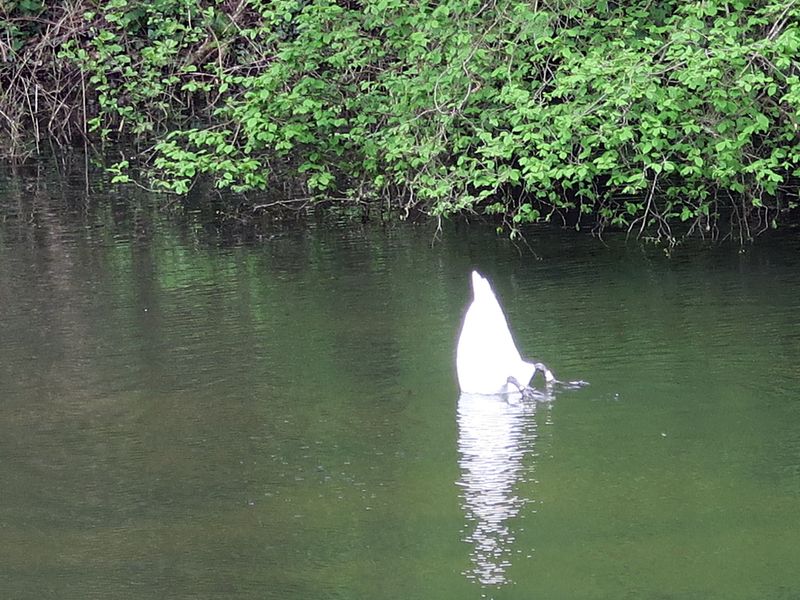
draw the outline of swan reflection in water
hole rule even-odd
[[[458,442],[462,507],[469,522],[464,540],[471,545],[471,569],[463,574],[485,586],[500,586],[508,583],[506,572],[510,565],[515,532],[509,522],[518,515],[525,504],[534,500],[518,492],[518,485],[531,479],[533,470],[534,444],[537,435],[534,414],[538,404],[552,400],[548,392],[536,392],[536,398],[522,400],[521,396],[461,394],[458,403]]]

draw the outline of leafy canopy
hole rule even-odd
[[[97,103],[88,125],[102,139],[134,134],[148,143],[146,158],[155,185],[184,194],[198,176],[211,177],[217,186],[240,192],[269,188],[276,180],[290,178],[321,198],[335,193],[388,199],[398,207],[444,217],[463,212],[495,215],[511,229],[558,214],[674,240],[673,228],[682,223],[684,232],[716,231],[718,216],[733,212],[743,227],[773,225],[780,211],[796,207],[799,160],[798,111],[800,104],[800,4],[775,0],[678,2],[558,0],[551,2],[454,0],[401,2],[397,0],[253,0],[237,3],[158,0],[148,4],[108,0],[83,14],[94,35],[73,37],[60,52],[87,74]],[[119,181],[128,177],[127,160],[116,166]]]

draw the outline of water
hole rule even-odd
[[[16,180],[0,183],[0,591],[3,598],[233,599],[388,598],[586,598],[796,598],[800,593],[800,406],[799,247],[791,238],[761,241],[742,255],[735,249],[681,250],[671,259],[610,239],[606,245],[571,232],[534,232],[529,239],[535,255],[486,230],[446,228],[436,245],[430,227],[281,227],[259,241],[230,244],[192,218],[171,219],[135,197],[83,201],[80,182],[31,188]],[[584,389],[560,389],[534,403],[458,396],[454,370],[455,339],[469,295],[469,270],[477,267],[493,281],[522,352],[547,363],[559,378],[590,381]]]

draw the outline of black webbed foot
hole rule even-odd
[[[536,397],[534,390],[528,386],[524,386],[519,383],[517,379],[512,376],[508,376],[507,383],[516,387],[524,400],[534,400]]]

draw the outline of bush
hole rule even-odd
[[[144,154],[155,186],[184,194],[198,176],[211,176],[218,186],[240,192],[265,189],[282,177],[301,182],[309,195],[388,199],[397,208],[440,216],[469,212],[495,216],[514,233],[521,224],[560,217],[600,228],[610,225],[674,242],[678,234],[716,234],[720,216],[732,214],[743,238],[775,223],[780,212],[796,207],[800,148],[798,141],[800,6],[779,1],[593,2],[578,0],[541,4],[504,0],[491,5],[473,0],[431,2],[300,0],[190,3],[184,0],[164,0],[146,6],[114,0],[84,14],[94,31],[92,36],[73,35],[60,53],[88,78],[96,105],[86,121],[99,139],[121,134],[142,136],[153,146]],[[127,160],[117,165],[120,180],[126,177]]]

